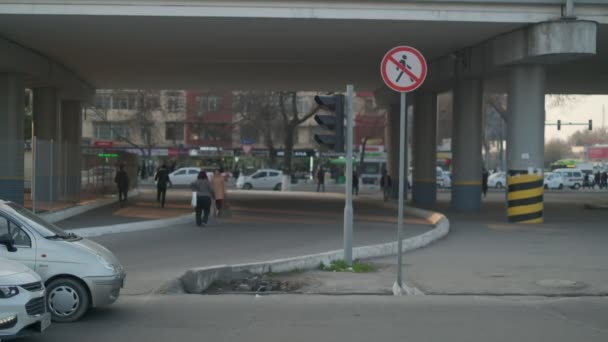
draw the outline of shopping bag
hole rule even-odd
[[[197,203],[197,192],[192,192],[191,206],[194,208],[196,207]]]

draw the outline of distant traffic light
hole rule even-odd
[[[592,131],[592,120],[589,120],[589,125],[588,123],[589,127],[588,125],[590,131],[591,129]]]
[[[561,120],[557,120],[557,130],[561,130]]]
[[[315,115],[314,120],[322,127],[335,133],[333,134],[315,134],[314,139],[319,145],[323,145],[336,152],[340,153],[344,152],[344,95],[329,95],[327,96],[315,96],[315,102],[323,108],[329,111],[333,111],[336,115],[319,114]]]

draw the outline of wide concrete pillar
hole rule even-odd
[[[2,152],[0,172],[0,199],[12,201],[19,204],[24,204],[24,107],[25,89],[22,75],[14,74],[0,73],[0,149]]]
[[[48,87],[43,88],[35,88],[33,91],[33,114],[34,136],[36,137],[35,156],[35,168],[34,172],[35,178],[35,196],[34,200],[42,205],[58,200],[62,182],[60,175],[62,163],[60,126],[59,103],[56,88]]]
[[[452,164],[453,168],[452,195],[451,204],[453,209],[461,211],[478,211],[481,206],[482,152],[482,81],[474,79],[465,79],[456,82],[453,98],[454,104],[453,132],[452,143],[453,160]]]
[[[389,106],[388,121],[388,126],[389,130],[388,135],[388,166],[387,170],[392,180],[391,198],[396,199],[398,198],[399,165],[399,155],[400,121],[400,107],[399,103],[394,103]]]
[[[510,222],[531,223],[542,223],[544,210],[543,199],[544,136],[545,120],[545,91],[546,75],[544,67],[540,65],[518,65],[511,67],[509,74],[508,121],[507,144],[508,194],[508,217]]]
[[[431,205],[435,204],[437,195],[436,176],[436,157],[437,147],[436,143],[437,123],[437,94],[433,92],[422,91],[416,94],[414,113],[413,142],[413,179],[412,196],[414,204],[421,205]]]
[[[545,117],[545,88],[546,76],[544,67],[540,65],[520,65],[511,67],[509,81],[508,109],[507,156],[508,171],[514,173],[528,173],[529,168],[542,173],[544,162],[544,139]]]
[[[80,147],[81,143],[81,131],[82,127],[81,102],[73,100],[65,100],[61,102],[61,118],[64,149],[65,153],[64,158],[64,179],[65,199],[72,201],[78,201],[80,198],[81,182],[81,160],[82,160]]]

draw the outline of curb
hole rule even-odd
[[[78,205],[66,209],[55,211],[39,214],[43,218],[47,221],[51,223],[55,223],[84,213],[101,207],[112,204],[119,200],[116,198],[102,198],[104,199],[99,199],[86,204]],[[139,190],[136,189],[129,191],[128,196],[136,196],[139,194]]]
[[[164,284],[154,293],[161,294],[201,294],[215,281],[223,278],[231,279],[232,275],[244,272],[259,274],[274,272],[288,272],[296,269],[305,270],[316,269],[321,262],[329,265],[332,261],[343,259],[344,250],[335,250],[327,252],[289,258],[272,260],[264,262],[232,265],[221,265],[190,269],[177,279],[172,280]],[[424,247],[448,234],[450,229],[448,219],[442,214],[421,209],[407,207],[406,213],[413,216],[427,220],[436,227],[423,234],[403,240],[403,247],[401,251],[405,252]],[[364,259],[389,256],[397,254],[398,243],[395,241],[387,243],[353,248],[353,259]]]
[[[74,233],[82,237],[95,237],[110,234],[133,232],[147,230],[165,228],[169,226],[188,223],[189,222],[193,222],[193,215],[190,214],[180,216],[166,219],[152,220],[130,223],[126,223],[114,225],[102,226],[87,228],[70,229],[69,232]]]

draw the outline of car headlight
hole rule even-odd
[[[18,295],[19,294],[19,290],[18,287],[14,286],[0,286],[0,297],[1,299],[5,299],[13,297]]]
[[[100,263],[108,270],[112,271],[113,273],[117,273],[116,267],[103,258],[101,255],[97,255],[97,258]]]

